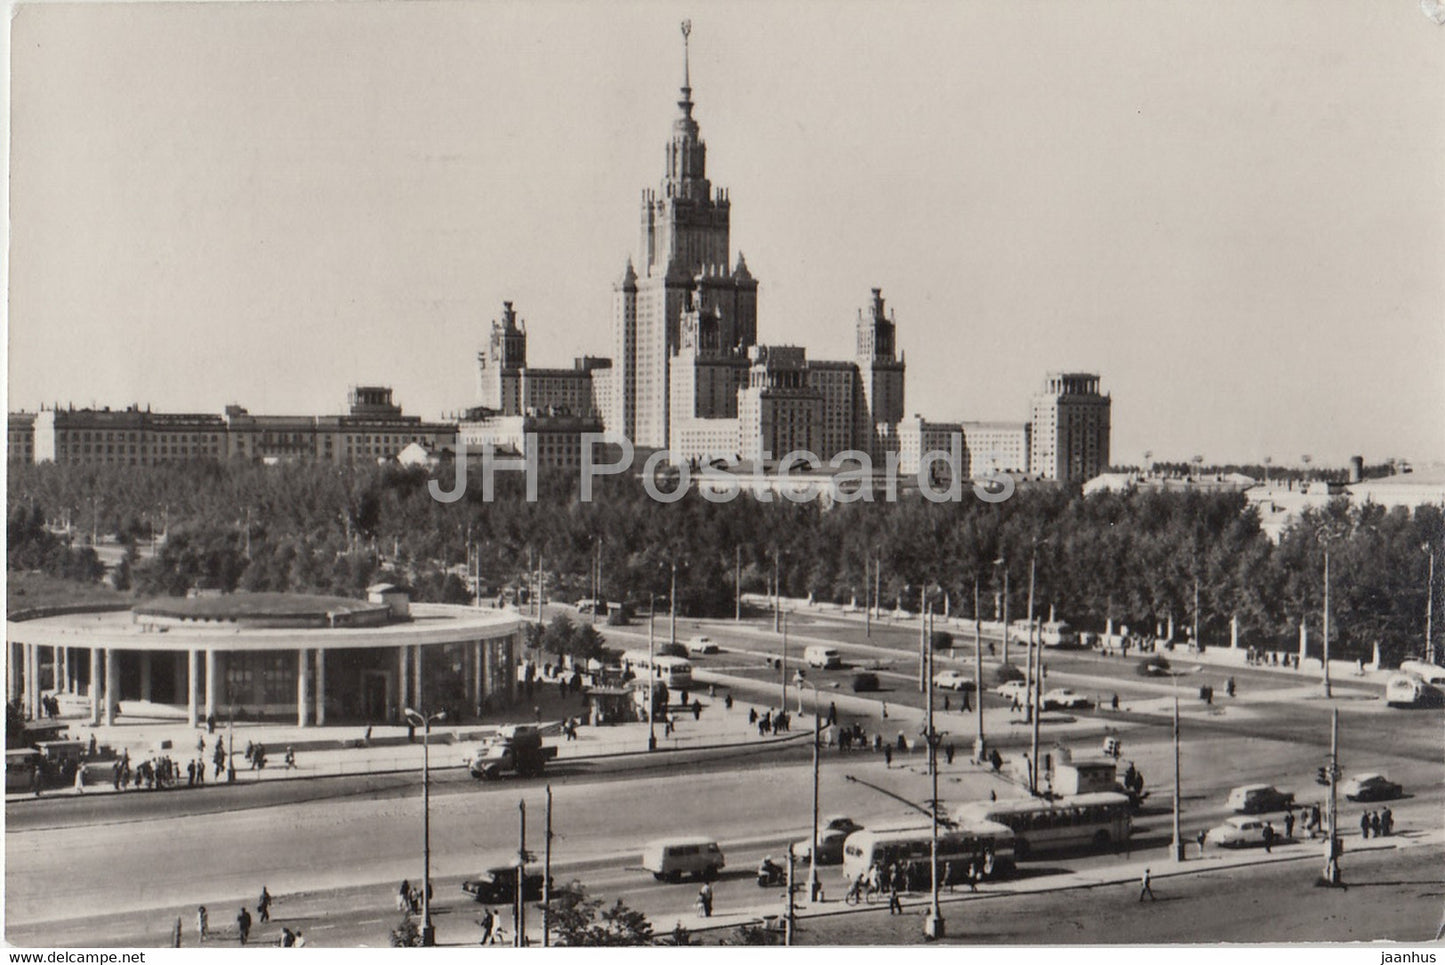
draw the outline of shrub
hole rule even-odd
[[[989,669],[989,675],[994,685],[999,685],[1012,681],[1025,679],[1025,673],[1016,666],[1009,663],[1002,663]]]

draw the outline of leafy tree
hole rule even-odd
[[[628,946],[647,945],[653,942],[652,926],[644,914],[629,907],[619,898],[613,905],[604,908],[601,900],[588,898],[579,890],[571,900],[561,901],[553,914],[553,925],[556,944],[563,946]]]

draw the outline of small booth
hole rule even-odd
[[[622,687],[599,687],[588,690],[586,694],[588,706],[587,719],[589,724],[595,726],[636,721],[636,707],[632,690]]]

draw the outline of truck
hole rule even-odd
[[[469,763],[469,771],[474,778],[481,780],[496,779],[509,770],[523,777],[541,775],[546,762],[557,757],[558,747],[544,745],[540,731],[535,724],[510,724],[499,727],[495,735],[484,744],[477,748]]]

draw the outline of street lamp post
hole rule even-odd
[[[812,766],[812,842],[809,852],[809,870],[807,884],[810,903],[818,901],[821,888],[817,872],[817,851],[819,838],[821,717],[819,712],[820,702],[817,685],[808,680],[800,667],[795,673],[795,681],[799,686],[800,715],[802,711],[801,704],[802,685],[806,684],[812,688],[814,695],[814,728]]]
[[[648,662],[647,699],[648,745],[649,752],[655,750],[657,745],[655,733],[654,718],[654,688],[655,674],[653,669],[655,642],[654,626],[655,622],[655,596],[649,589],[648,646]]]
[[[926,697],[926,737],[928,745],[928,767],[931,783],[930,815],[931,819],[930,857],[931,872],[930,879],[931,896],[930,911],[925,924],[925,938],[936,939],[944,937],[944,921],[941,913],[938,853],[938,777],[937,754],[939,735],[934,725],[934,649],[929,639],[926,669],[927,682]],[[931,617],[931,607],[928,612]]]
[[[1329,660],[1330,632],[1330,565],[1328,537],[1322,535],[1322,540],[1324,552],[1323,589],[1323,610],[1322,619],[1323,641],[1322,664],[1323,669],[1322,682],[1322,690],[1324,698],[1330,698],[1332,694]]]
[[[436,940],[430,910],[431,887],[430,882],[429,789],[429,736],[431,724],[446,717],[443,711],[428,716],[406,707],[404,713],[408,721],[423,730],[423,761],[422,778],[423,800],[423,847],[424,873],[422,883],[423,921],[421,932],[421,942],[424,947],[433,946]]]
[[[1009,622],[1008,618],[1009,590],[1009,573],[1006,558],[1000,557],[994,561],[994,565],[1003,568],[1003,588],[1002,611],[1003,636],[1002,655],[1002,662],[1007,665],[1009,661]]]
[[[983,760],[985,748],[982,677],[981,636],[980,592],[978,575],[975,575],[974,582],[975,689],[976,721],[977,731],[973,757],[979,761]]]
[[[1433,635],[1434,557],[1432,543],[1426,542],[1423,547],[1428,557],[1428,571],[1427,580],[1425,634],[1425,658],[1428,663],[1434,664],[1436,660],[1436,654]]]

